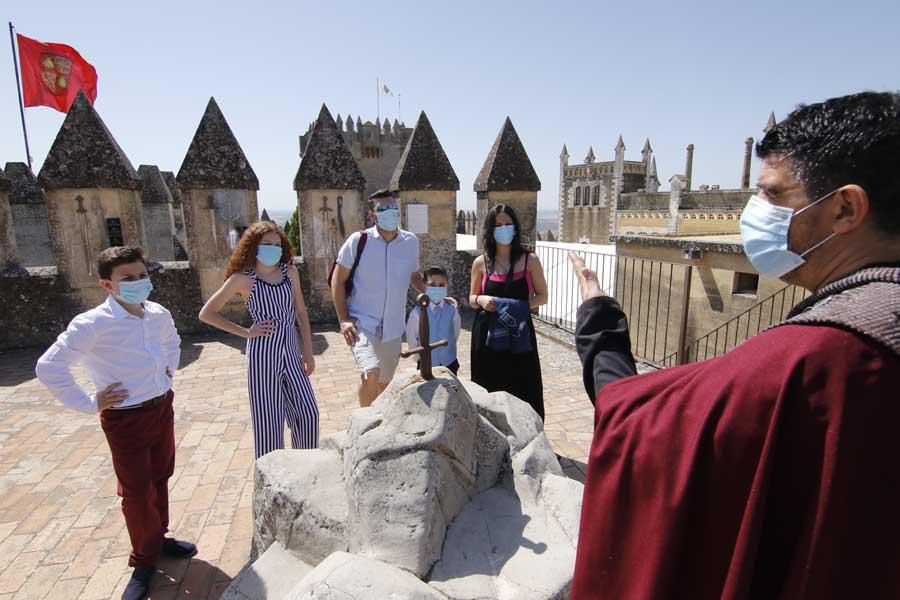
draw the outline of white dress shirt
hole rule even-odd
[[[75,317],[67,328],[37,362],[36,372],[38,379],[49,388],[53,395],[66,406],[87,413],[98,413],[96,394],[90,395],[76,383],[71,371],[71,365],[82,363],[98,392],[119,381],[129,396],[117,409],[136,405],[165,393],[171,388],[172,381],[167,372],[174,375],[180,361],[180,339],[169,311],[157,303],[145,301],[143,319],[128,313],[123,306],[110,295],[104,303]]]
[[[401,339],[404,331],[406,302],[412,273],[419,270],[419,240],[413,233],[398,229],[397,236],[388,242],[379,233],[377,227],[366,229],[368,237],[353,279],[354,290],[348,301],[348,313],[361,329],[385,342]],[[338,264],[348,269],[352,268],[360,237],[360,232],[354,232],[341,247],[337,259]]]

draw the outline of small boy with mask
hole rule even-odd
[[[448,345],[434,349],[432,355],[432,366],[444,366],[457,375],[460,366],[457,357],[457,342],[461,328],[461,321],[457,306],[450,302],[447,297],[449,280],[446,271],[438,266],[429,266],[424,272],[427,294],[431,300],[427,312],[429,326],[430,344],[446,338]],[[419,331],[422,308],[416,305],[410,313],[406,328],[407,345],[411,348],[420,347]]]
[[[123,600],[143,600],[147,597],[157,561],[161,557],[187,559],[197,553],[195,545],[164,536],[168,525],[168,480],[173,474],[175,455],[172,379],[180,359],[180,339],[169,311],[162,306],[147,300],[153,289],[141,247],[110,247],[99,254],[98,263],[99,285],[109,293],[106,300],[98,306],[77,316],[37,362],[36,376],[62,404],[72,409],[97,416],[108,442],[122,500],[122,508],[132,547],[129,563],[134,571],[122,596]],[[78,385],[71,372],[71,366],[81,363],[97,391],[92,395]]]

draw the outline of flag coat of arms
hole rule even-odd
[[[44,43],[24,36],[16,33],[18,45],[23,94],[24,107],[47,106],[66,113],[80,90],[93,103],[97,95],[97,71],[75,49],[67,45],[55,43]]]

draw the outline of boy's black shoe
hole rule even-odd
[[[195,544],[189,542],[177,540],[173,538],[164,538],[161,552],[163,556],[176,559],[185,559],[190,558],[197,554],[197,548]]]
[[[145,600],[148,598],[150,589],[150,582],[156,569],[137,567],[134,571],[122,595],[122,600]]]

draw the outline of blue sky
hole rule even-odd
[[[178,2],[128,3],[101,0],[90,2],[6,2],[5,15],[24,36],[74,45],[99,71],[99,92],[96,107],[135,166],[146,163],[177,171],[209,97],[214,95],[260,179],[260,207],[287,209],[297,202],[290,185],[299,162],[298,140],[324,100],[333,113],[376,119],[376,76],[402,95],[402,119],[410,126],[425,109],[460,179],[459,207],[474,207],[473,181],[506,115],[511,117],[541,178],[540,207],[556,206],[560,149],[565,142],[574,161],[580,162],[591,143],[599,160],[611,160],[617,136],[623,134],[629,159],[638,160],[645,137],[650,136],[663,182],[683,169],[686,144],[695,143],[694,182],[738,186],[745,137],[758,137],[771,109],[782,118],[793,106],[865,89],[900,90],[900,2],[886,0],[770,2],[465,2]],[[9,49],[4,40],[0,90],[0,163],[25,159]],[[29,108],[25,113],[37,172],[65,115],[46,108]],[[394,99],[382,98],[382,115],[397,117]]]

